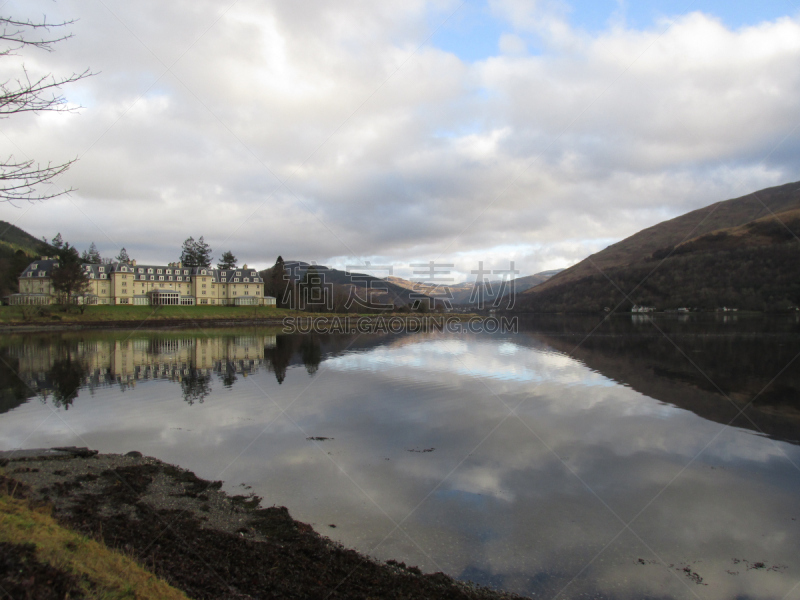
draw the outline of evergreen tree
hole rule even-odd
[[[115,257],[118,262],[123,262],[128,263],[132,260],[129,256],[125,248],[123,247],[118,255]]]
[[[217,269],[236,269],[237,260],[231,251],[227,251],[222,254],[220,261],[217,265]]]
[[[57,249],[61,249],[64,244],[63,239],[60,233],[58,233],[51,241],[51,245]]]
[[[181,261],[184,266],[193,267],[210,267],[212,262],[211,249],[209,245],[205,243],[204,238],[201,236],[196,242],[193,237],[187,238],[183,244],[182,248]]]
[[[88,275],[82,267],[81,258],[77,250],[66,243],[59,250],[58,255],[59,265],[53,270],[51,282],[62,304],[68,304],[77,301],[77,297],[85,295],[89,288],[89,280]]]
[[[81,258],[82,258],[83,262],[93,264],[102,264],[102,258],[94,242],[92,242],[90,246],[88,251],[84,251]]]
[[[197,264],[196,243],[193,237],[189,237],[184,242],[182,246],[182,251],[180,260],[184,266],[191,267],[199,266]]]
[[[294,283],[288,278],[283,257],[279,256],[276,261],[275,265],[271,268],[265,281],[265,295],[275,297],[277,306],[282,308],[291,307],[294,288]]]
[[[196,243],[196,248],[197,266],[204,267],[211,267],[213,257],[211,256],[212,250],[209,245],[204,242],[204,238],[202,235]]]

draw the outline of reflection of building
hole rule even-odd
[[[136,260],[129,263],[84,264],[83,268],[89,279],[89,289],[86,294],[75,299],[80,303],[130,305],[275,305],[275,298],[264,295],[264,282],[255,269],[249,269],[246,264],[241,268],[224,270],[200,267],[185,267],[179,262],[164,266],[150,265],[137,265]],[[28,266],[19,278],[19,293],[9,296],[10,304],[50,304],[56,301],[56,294],[51,282],[52,271],[58,264],[58,259],[43,257]]]
[[[108,340],[36,346],[25,344],[9,348],[10,353],[19,360],[19,375],[32,390],[38,393],[46,393],[53,387],[52,374],[57,361],[69,360],[82,366],[83,384],[90,387],[107,384],[133,384],[141,380],[164,379],[181,381],[188,376],[234,373],[246,376],[259,370],[264,364],[265,349],[276,346],[276,336],[253,335],[247,336],[204,337],[167,337]]]

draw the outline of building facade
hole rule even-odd
[[[166,265],[139,265],[135,260],[129,263],[87,264],[81,265],[88,277],[89,287],[88,292],[71,300],[78,303],[106,305],[226,305],[230,306],[263,305],[275,305],[275,297],[264,296],[264,283],[257,271],[244,265],[240,268],[223,270],[204,267],[186,267],[179,262]],[[51,304],[57,302],[57,295],[51,283],[52,272],[58,265],[58,260],[51,257],[43,257],[28,266],[19,277],[19,293],[8,296],[9,304]]]

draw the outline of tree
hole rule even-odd
[[[281,255],[276,260],[275,264],[269,271],[268,276],[265,281],[265,295],[275,297],[277,306],[282,308],[287,306],[291,306],[291,289],[287,295],[287,288],[294,285],[289,279],[287,275],[284,261]]]
[[[197,266],[204,267],[211,267],[213,257],[211,256],[212,250],[209,245],[204,242],[204,238],[202,235],[197,242],[196,246]]]
[[[181,261],[184,266],[193,267],[210,267],[212,260],[211,253],[212,251],[209,245],[204,242],[202,235],[197,242],[192,236],[185,240],[182,247]]]
[[[58,233],[51,241],[51,245],[58,250],[62,248],[64,244],[63,239],[60,233]]]
[[[81,258],[84,263],[97,264],[102,264],[102,258],[94,242],[92,242],[90,246],[88,251],[84,251]]]
[[[196,243],[193,237],[189,237],[184,242],[182,246],[182,251],[180,260],[184,266],[192,267],[197,266]]]
[[[75,248],[66,243],[58,252],[58,265],[52,272],[51,283],[57,294],[60,303],[66,305],[78,302],[78,297],[85,295],[89,290],[89,280],[88,273],[83,269],[80,255]]]
[[[231,251],[226,251],[221,255],[220,261],[217,265],[217,269],[236,269],[237,260]]]
[[[61,94],[62,86],[76,82],[93,75],[88,69],[80,73],[73,73],[66,77],[56,77],[51,74],[32,77],[23,65],[18,76],[0,83],[0,119],[26,112],[38,113],[45,112],[73,112],[77,107],[70,106]],[[39,186],[52,182],[69,169],[77,159],[54,165],[48,162],[46,166],[29,159],[17,159],[12,155],[0,161],[0,201],[14,202],[20,200],[45,200],[72,191],[68,189],[56,192],[38,192]],[[9,17],[0,17],[0,41],[7,45],[0,49],[0,58],[15,56],[19,50],[30,48],[52,52],[54,44],[69,39],[72,34],[51,34],[51,30],[60,30],[70,25],[73,21],[55,23],[16,20]]]
[[[129,256],[125,248],[123,247],[120,252],[115,258],[118,262],[123,262],[128,263],[132,261],[132,260]]]

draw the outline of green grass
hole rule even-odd
[[[289,310],[263,306],[165,306],[161,307],[145,306],[130,306],[100,305],[87,307],[82,315],[74,306],[68,312],[57,306],[43,306],[41,311],[36,307],[6,306],[0,307],[0,323],[9,324],[46,324],[62,322],[108,322],[123,321],[140,322],[150,320],[178,320],[195,319],[199,320],[218,319],[260,319],[269,318],[278,319],[299,314],[308,314]]]

